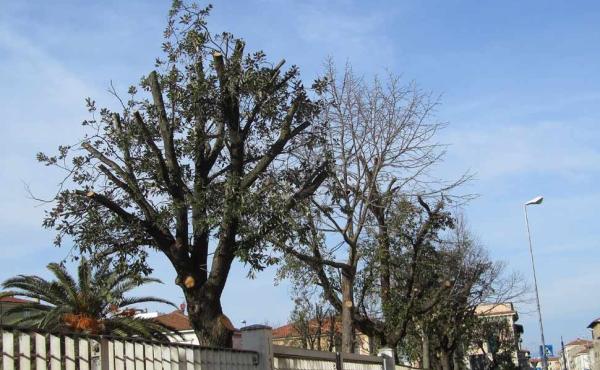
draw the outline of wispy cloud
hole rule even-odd
[[[3,119],[2,134],[6,139],[0,149],[0,182],[2,186],[0,201],[3,206],[0,215],[0,247],[3,257],[3,263],[8,263],[13,267],[28,264],[20,261],[37,262],[37,258],[31,259],[32,254],[43,257],[67,253],[50,247],[52,239],[51,233],[40,229],[43,215],[43,207],[36,207],[36,202],[28,199],[24,184],[30,183],[39,194],[45,196],[55,191],[61,174],[46,168],[36,162],[35,155],[37,151],[53,151],[57,145],[73,142],[79,135],[78,123],[87,116],[83,98],[94,94],[96,90],[70,71],[59,61],[26,37],[4,27],[0,27],[0,54],[4,55],[0,63],[0,78],[3,82],[0,97],[3,102]],[[7,274],[11,269],[5,268]]]
[[[452,144],[451,155],[462,163],[469,163],[471,168],[476,168],[480,179],[488,179],[527,172],[538,173],[546,172],[566,176],[590,176],[600,172],[600,150],[597,145],[586,145],[585,137],[591,137],[600,138],[600,126],[588,125],[581,127],[573,123],[553,122],[540,122],[542,123],[497,125],[484,130],[471,128],[452,131],[448,139]]]
[[[359,69],[367,65],[370,70],[374,68],[379,69],[389,66],[395,52],[395,44],[385,33],[386,26],[391,26],[392,15],[393,11],[384,12],[381,8],[374,6],[366,9],[357,7],[352,2],[346,1],[323,2],[319,1],[310,1],[302,3],[298,6],[294,24],[295,24],[297,37],[316,50],[327,50],[330,56],[335,56],[339,63],[344,63],[347,59]]]

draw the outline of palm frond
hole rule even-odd
[[[37,303],[24,303],[9,308],[5,310],[0,316],[3,315],[8,316],[21,313],[28,313],[28,314],[40,312],[43,313],[50,311],[52,307],[44,305]]]
[[[60,306],[54,307],[48,311],[39,324],[39,329],[51,330],[55,330],[59,329],[62,325],[63,321],[62,322],[63,316],[67,313],[71,313],[68,307]]]
[[[86,259],[82,259],[77,270],[77,283],[64,266],[56,263],[51,263],[46,267],[56,276],[54,280],[49,281],[37,276],[19,275],[5,281],[3,287],[10,290],[0,294],[0,296],[22,296],[36,299],[43,303],[32,302],[18,305],[6,311],[6,315],[20,313],[24,316],[15,321],[20,324],[48,330],[58,330],[67,327],[81,331],[88,330],[79,325],[83,319],[104,323],[104,329],[93,328],[94,331],[103,330],[103,334],[140,336],[145,338],[166,339],[165,333],[171,331],[155,321],[115,314],[114,308],[122,308],[136,304],[152,302],[164,303],[176,307],[172,302],[156,297],[125,297],[126,293],[141,285],[161,281],[155,278],[135,276],[128,272],[111,271],[107,265],[92,266]]]
[[[170,330],[164,326],[156,322],[146,319],[131,317],[115,317],[115,318],[105,321],[105,326],[107,331],[114,335],[125,336],[138,336],[147,339],[154,339],[164,341],[169,341],[169,335]]]
[[[173,308],[177,308],[177,306],[173,303],[172,302],[165,299],[159,298],[157,297],[148,296],[144,297],[133,297],[123,298],[117,307],[122,308],[135,304],[152,302],[155,303],[161,303],[169,305],[175,307]]]
[[[60,264],[56,263],[51,263],[46,266],[55,276],[58,280],[62,287],[66,292],[73,302],[77,302],[78,289],[77,284],[73,278],[68,272],[64,266]]]
[[[56,290],[51,288],[51,283],[37,276],[30,276],[20,275],[10,279],[8,279],[2,284],[4,289],[11,289],[11,295],[15,295],[28,297],[41,300],[53,304],[64,301],[67,297],[63,290]]]
[[[19,317],[6,322],[10,325],[28,328],[33,329],[40,329],[39,324],[46,314],[42,312],[26,316]]]

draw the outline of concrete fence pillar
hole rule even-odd
[[[92,366],[91,367],[92,370],[110,370],[110,365],[114,360],[109,352],[109,340],[106,338],[102,338],[99,344],[96,343],[91,346],[92,352],[90,357],[91,357]],[[112,353],[113,357],[114,357],[114,352]]]
[[[392,348],[382,348],[378,350],[378,356],[383,358],[384,360],[383,366],[383,370],[395,370],[395,365],[394,352]]]
[[[240,329],[241,333],[241,341],[242,349],[247,350],[255,351],[259,353],[259,363],[257,369],[260,370],[273,370],[273,359],[272,336],[272,328],[265,325],[249,325],[251,326],[244,327]]]

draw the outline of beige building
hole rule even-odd
[[[592,341],[584,339],[579,338],[568,343],[564,347],[564,357],[566,358],[567,366],[568,370],[591,370],[591,363],[590,352],[593,346]],[[564,369],[565,365],[564,364],[561,356],[561,365]]]
[[[590,356],[591,368],[593,370],[600,370],[600,317],[590,323],[587,327],[592,330],[592,348],[590,352]]]
[[[559,356],[551,356],[547,358],[548,364],[548,370],[564,370],[561,364],[561,360]],[[531,366],[532,368],[536,369],[541,369],[542,367],[541,362],[541,358],[533,358],[530,360]]]
[[[273,344],[278,345],[301,348],[305,348],[326,351],[339,351],[341,343],[341,327],[339,322],[332,323],[330,320],[324,320],[320,326],[316,320],[309,321],[309,327],[306,333],[301,333],[293,324],[289,324],[273,329]],[[354,352],[358,354],[368,354],[372,353],[373,341],[363,333],[357,332],[355,338],[355,345]]]
[[[551,370],[562,370],[560,361],[560,357],[556,356],[551,356],[547,358],[548,364],[548,369]]]
[[[487,320],[493,320],[506,321],[508,332],[498,334],[506,337],[500,339],[504,340],[508,339],[511,344],[512,349],[510,354],[515,365],[521,368],[529,368],[529,359],[528,352],[520,347],[521,340],[521,336],[523,332],[523,326],[517,323],[519,317],[517,312],[510,301],[505,303],[481,304],[476,309],[476,313],[480,319]],[[484,368],[487,361],[491,361],[490,347],[490,343],[484,343],[483,350],[474,346],[470,348],[468,354],[468,363],[471,369],[475,369]]]

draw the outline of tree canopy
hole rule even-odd
[[[261,51],[246,53],[244,41],[226,32],[214,34],[207,29],[209,9],[175,0],[170,12],[163,45],[164,55],[156,61],[156,70],[143,77],[138,87],[130,87],[127,100],[114,92],[122,107],[117,111],[97,108],[93,99],[86,100],[93,119],[83,122],[88,132],[78,145],[60,146],[58,155],[38,154],[39,161],[63,169],[67,176],[54,200],[54,206],[45,219],[44,226],[57,230],[57,245],[67,236],[84,252],[96,257],[106,258],[143,272],[152,270],[145,259],[149,247],[160,251],[177,272],[177,283],[184,292],[191,321],[201,344],[231,346],[231,326],[222,311],[220,299],[235,258],[258,270],[275,261],[268,251],[269,243],[284,227],[290,209],[314,192],[326,175],[324,161],[307,161],[296,155],[297,149],[311,146],[318,140],[322,126],[317,119],[321,101],[312,99],[301,81],[298,68],[283,69],[284,61],[272,64]],[[313,87],[318,95],[321,82],[316,81]]]

